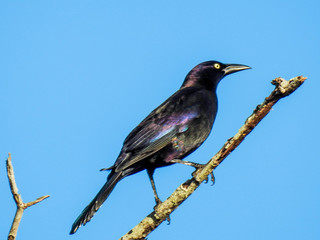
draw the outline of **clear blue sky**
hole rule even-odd
[[[15,206],[9,189],[5,168],[6,153],[11,152],[18,186],[25,202],[50,193],[50,198],[26,211],[23,217],[17,239],[42,239],[51,240],[78,239],[118,239],[153,210],[154,202],[152,190],[146,173],[142,172],[123,180],[91,221],[72,236],[67,235],[72,223],[105,182],[107,173],[97,171],[113,164],[128,133],[152,110],[179,88],[188,71],[202,61],[211,60],[249,65],[253,69],[229,76],[222,81],[218,88],[219,110],[212,133],[203,146],[186,159],[203,163],[216,153],[228,138],[234,135],[254,109],[272,90],[271,79],[281,76],[287,79],[300,75],[308,76],[308,80],[297,92],[277,104],[272,111],[234,152],[215,170],[216,185],[203,185],[171,215],[171,225],[163,224],[149,236],[149,240],[182,239],[256,240],[273,239],[320,239],[320,164],[318,150],[319,120],[320,58],[319,1],[286,1],[282,0],[258,1],[120,1],[0,1],[0,109],[1,113],[0,136],[0,158],[2,162],[0,170],[0,239],[6,239],[15,211]],[[185,166],[176,165],[155,171],[155,179],[161,199],[165,199],[183,182],[189,178],[193,169]]]

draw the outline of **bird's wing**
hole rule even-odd
[[[176,135],[177,131],[173,131],[168,134],[162,137],[158,140],[152,143],[139,151],[132,156],[132,155],[125,161],[120,162],[120,164],[116,167],[115,171],[118,172],[126,169],[138,162],[150,156],[166,146],[171,142],[173,137]]]
[[[122,150],[114,166],[116,167],[116,172],[121,171],[146,158],[168,145],[177,134],[186,131],[191,120],[198,117],[196,106],[192,106],[187,108],[184,107],[185,103],[183,100],[184,96],[182,93],[170,98],[156,109],[131,132],[125,140]],[[126,155],[130,153],[130,158]],[[123,158],[120,156],[126,156]]]

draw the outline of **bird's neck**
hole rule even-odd
[[[203,74],[199,74],[199,72],[195,71],[191,71],[186,77],[181,87],[181,88],[192,87],[198,87],[206,89],[206,90],[215,92],[219,81],[212,78],[212,76],[210,76]]]

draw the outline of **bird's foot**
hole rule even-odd
[[[192,173],[192,177],[195,177],[199,171],[200,171],[207,165],[205,164],[197,164],[197,166],[193,166],[197,169]],[[213,186],[215,182],[215,178],[213,172],[210,173],[212,184]],[[205,179],[205,183],[208,183],[209,181],[209,176]]]
[[[153,208],[156,213],[158,210],[159,205],[163,202],[158,198],[159,199],[155,199],[156,203],[156,204]],[[171,220],[169,215],[166,219],[167,220],[167,224],[170,225],[170,222]]]
[[[211,183],[212,187],[215,183],[215,178],[213,172],[210,173],[212,184]],[[205,180],[205,183],[208,183],[209,179],[209,178],[208,176]]]
[[[202,170],[205,166],[207,164],[198,164],[192,167],[196,168],[195,169],[195,170],[192,174],[193,177],[195,177],[198,172]]]
[[[203,169],[206,165],[207,164],[202,164],[186,161],[179,159],[174,159],[172,160],[171,161],[171,162],[176,163],[178,163],[194,167],[196,170],[192,173],[192,177],[195,177],[197,173]],[[213,173],[212,172],[210,173],[211,177],[212,185],[214,184],[215,180]],[[205,178],[205,183],[208,183],[208,176],[206,180]]]

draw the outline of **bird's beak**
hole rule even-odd
[[[222,71],[224,72],[224,76],[225,76],[232,73],[248,69],[251,69],[251,67],[245,65],[235,64],[226,64],[226,66]]]

